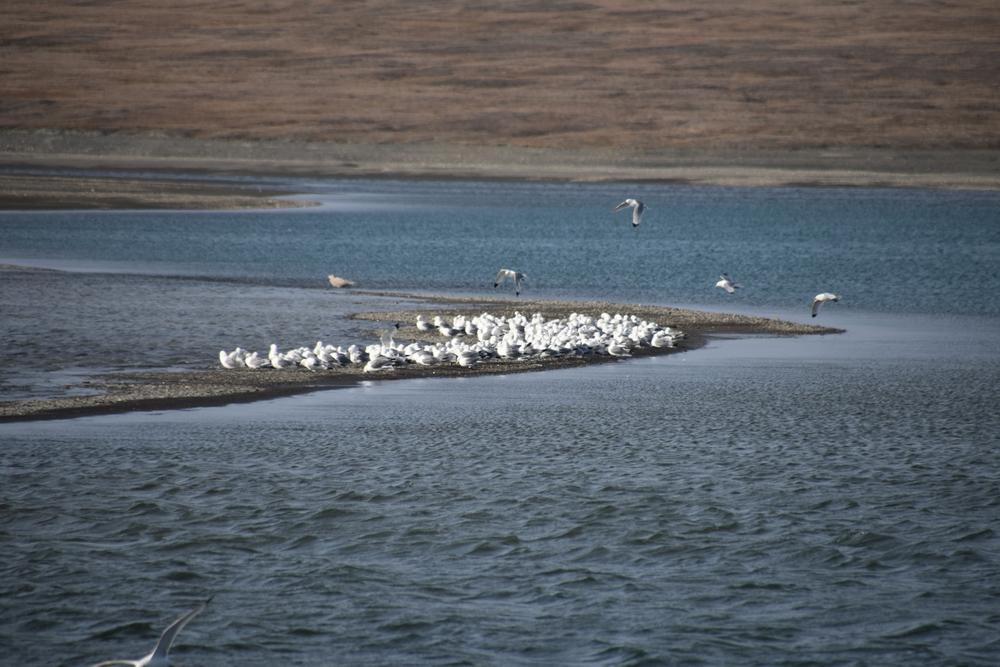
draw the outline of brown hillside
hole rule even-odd
[[[212,2],[148,0],[49,2],[6,0],[0,27],[0,128],[153,131],[216,138],[280,138],[346,142],[433,142],[573,148],[622,147],[634,150],[674,148],[717,149],[877,146],[892,148],[997,148],[1000,143],[1000,5],[996,0],[919,1],[743,0],[628,2],[623,0],[478,2],[385,0],[325,2],[230,0]]]

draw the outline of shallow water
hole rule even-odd
[[[703,350],[589,367],[501,377],[383,382],[252,404],[0,426],[0,654],[14,664],[79,664],[146,653],[165,624],[208,594],[216,599],[181,635],[173,655],[181,665],[361,664],[520,665],[757,664],[994,665],[1000,657],[1000,415],[994,399],[1000,376],[1000,330],[993,301],[978,315],[960,285],[966,266],[934,283],[947,297],[916,306],[906,299],[879,313],[888,298],[854,274],[845,278],[863,294],[826,307],[816,321],[848,329],[844,335],[793,338],[745,337],[714,339]],[[221,338],[314,337],[328,306],[330,329],[345,337],[364,333],[341,319],[352,305],[329,291],[286,282],[263,269],[256,278],[72,274],[77,303],[62,315],[68,333],[121,326],[120,335],[85,339],[105,356],[118,355],[139,331],[161,350],[127,357],[135,366],[188,363],[176,350],[213,345]],[[809,320],[799,302],[750,290],[730,300],[710,288],[679,303]],[[983,219],[941,250],[940,273],[958,258],[995,253],[996,219]],[[821,210],[847,210],[870,198],[908,201],[904,191],[817,191]],[[42,286],[35,294],[61,293],[68,285],[58,274],[10,274]],[[939,233],[917,225],[898,247],[887,239],[876,254],[903,257],[915,239]],[[916,208],[948,209],[960,195],[918,192]],[[778,242],[762,262],[777,281],[785,247]],[[409,205],[432,206],[434,184],[421,183]],[[647,288],[621,279],[622,300],[641,300]],[[292,303],[282,329],[259,323]],[[566,199],[585,186],[537,186]],[[25,346],[31,326],[20,322],[12,339]],[[873,267],[866,271],[896,281],[900,272]],[[462,184],[440,184],[445,204]],[[802,240],[818,256],[827,239]],[[963,249],[967,234],[979,240],[975,254]],[[512,186],[515,202],[536,186]],[[807,236],[797,221],[781,234]],[[982,194],[956,210],[977,210]],[[908,288],[897,281],[885,290],[900,295]],[[773,195],[807,208],[799,196]],[[403,277],[383,280],[404,290]],[[762,194],[748,191],[750,210]]]

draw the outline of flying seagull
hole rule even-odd
[[[641,221],[642,216],[647,207],[641,201],[631,198],[627,198],[612,210],[617,211],[627,207],[632,207],[632,224],[633,228],[637,228]]]
[[[724,290],[729,294],[733,294],[737,288],[743,287],[734,281],[725,273],[720,275],[720,280],[715,285],[715,286]]]
[[[814,297],[812,304],[812,317],[816,317],[821,306],[824,302],[829,301],[837,302],[841,298],[837,295],[832,293],[820,293]]]
[[[115,665],[124,665],[132,667],[166,667],[171,664],[168,653],[176,637],[188,622],[196,615],[203,611],[212,598],[211,597],[197,607],[181,616],[174,621],[165,629],[153,651],[139,660],[113,660],[97,663],[92,667],[109,667]]]
[[[513,280],[515,289],[515,295],[519,295],[522,283],[528,278],[523,273],[505,268],[501,268],[495,277],[494,288],[496,288],[509,277]]]

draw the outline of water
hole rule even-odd
[[[998,277],[999,195],[875,190],[769,190],[453,183],[339,182],[307,185],[329,193],[327,208],[302,212],[1,214],[0,261],[74,269],[74,273],[3,273],[5,396],[59,392],[57,378],[112,367],[205,367],[223,343],[359,336],[368,325],[343,320],[354,309],[391,306],[393,300],[355,297],[313,284],[332,271],[374,287],[486,293],[498,264],[524,269],[536,295],[674,303],[808,320],[808,299],[819,290],[843,292],[844,302],[827,305],[816,321],[848,329],[839,336],[719,338],[695,352],[583,368],[502,377],[382,382],[286,399],[215,408],[0,426],[0,663],[73,665],[145,654],[167,622],[211,593],[215,600],[182,634],[173,655],[183,665],[296,665],[997,664],[1000,651],[1000,413],[993,400],[1000,379]],[[652,208],[637,234],[608,209],[636,191]],[[748,286],[732,298],[711,287],[723,269]],[[103,236],[132,239],[130,248],[100,241]]]

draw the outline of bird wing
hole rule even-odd
[[[812,309],[811,313],[814,318],[816,316],[823,301],[817,297],[813,301],[812,305]]]
[[[130,667],[137,667],[139,661],[127,660],[112,660],[108,661],[103,661],[90,667],[109,667],[117,665],[126,665]]]
[[[204,610],[211,598],[199,605],[199,606],[179,617],[166,628],[162,634],[154,650],[151,655],[151,659],[165,659],[176,637],[189,621],[195,616]]]
[[[500,269],[497,274],[495,280],[495,285],[497,285],[504,281],[507,277],[511,275],[511,271],[507,269]]]
[[[633,226],[637,226],[640,224],[642,216],[646,208],[644,204],[638,201],[637,204],[633,210],[632,222]]]
[[[630,205],[628,200],[625,200],[616,206],[613,210],[614,211],[622,210],[621,209]]]

